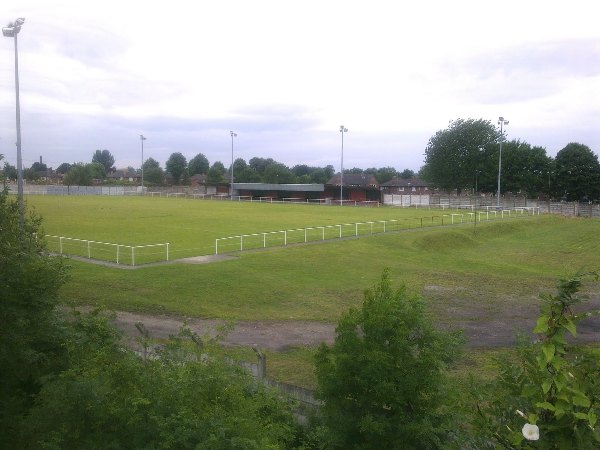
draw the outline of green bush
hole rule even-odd
[[[598,279],[598,273],[579,274],[560,280],[557,295],[541,294],[544,303],[534,331],[539,338],[533,343],[521,342],[518,359],[503,359],[499,361],[499,377],[491,384],[478,391],[476,398],[478,414],[476,426],[480,434],[489,437],[488,443],[516,449],[534,448],[539,449],[596,449],[600,447],[600,431],[597,420],[600,413],[600,359],[590,349],[569,344],[567,334],[576,335],[576,323],[594,313],[578,313],[574,307],[585,298],[577,293],[586,275]]]
[[[318,395],[325,402],[321,412],[323,422],[328,431],[327,438],[330,448],[351,449],[411,449],[439,448],[450,435],[452,413],[443,405],[449,397],[446,389],[444,373],[449,364],[456,360],[461,339],[459,334],[438,332],[425,317],[424,304],[421,298],[410,295],[404,285],[397,290],[392,289],[389,272],[385,270],[379,284],[365,293],[365,298],[361,309],[351,309],[339,320],[334,344],[330,347],[324,344],[320,348],[316,357],[316,370],[318,381]]]

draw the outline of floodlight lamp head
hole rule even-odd
[[[26,18],[18,18],[17,20],[16,18],[15,24],[16,26],[20,26],[24,23],[25,19]]]
[[[3,27],[2,30],[3,35],[6,37],[13,37],[15,36],[15,32],[14,27]]]

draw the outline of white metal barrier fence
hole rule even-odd
[[[169,260],[169,243],[141,245],[129,245],[66,237],[65,236],[45,235],[48,240],[49,249],[61,254],[84,257],[85,258],[112,262],[134,266],[137,265]]]
[[[350,237],[355,237],[388,232],[439,225],[450,225],[467,222],[484,221],[529,215],[539,215],[539,207],[523,207],[510,210],[506,209],[459,213],[453,213],[416,218],[397,219],[339,224],[255,233],[231,236],[215,239],[215,254],[264,248],[282,246]]]

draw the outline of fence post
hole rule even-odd
[[[119,264],[119,246],[120,248],[119,244],[116,245],[117,249],[116,258],[116,263]]]
[[[166,260],[169,261],[169,243],[166,243]]]
[[[132,264],[132,266],[135,266],[135,248],[133,245],[131,248]]]
[[[88,239],[87,243],[88,255],[88,259],[91,259],[90,243],[90,242]]]
[[[243,235],[240,235],[240,251],[243,251]]]
[[[358,236],[358,223],[355,223],[355,236]]]
[[[218,255],[218,244],[219,238],[215,239],[215,255]]]
[[[266,248],[266,233],[263,233],[263,248]]]
[[[59,242],[60,254],[63,254],[63,247],[62,243],[63,237],[59,237]]]
[[[307,243],[307,228],[304,228],[304,242]]]
[[[284,230],[284,246],[287,246],[287,230]]]

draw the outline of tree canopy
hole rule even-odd
[[[166,163],[166,171],[172,175],[174,184],[179,184],[182,176],[187,168],[187,161],[183,154],[176,152],[172,153]]]
[[[103,173],[104,175],[110,172],[113,167],[115,160],[112,154],[108,150],[104,149],[105,150],[96,150],[92,158],[92,163],[98,163],[102,165],[103,169]]]
[[[590,148],[585,145],[577,143],[570,143],[559,151],[554,160],[554,173],[553,180],[555,180],[553,190],[556,196],[568,200],[580,200],[587,201],[600,199],[600,164],[597,156]]]
[[[489,120],[477,119],[459,119],[451,121],[447,129],[438,131],[431,137],[425,150],[425,162],[421,172],[422,177],[436,186],[444,190],[457,190],[470,189],[473,185],[474,174],[485,162],[486,149],[490,152],[490,147],[497,143],[499,136],[499,132]]]
[[[188,166],[189,175],[192,176],[196,174],[204,174],[208,173],[209,167],[209,162],[205,155],[201,153],[199,153],[189,161]]]

